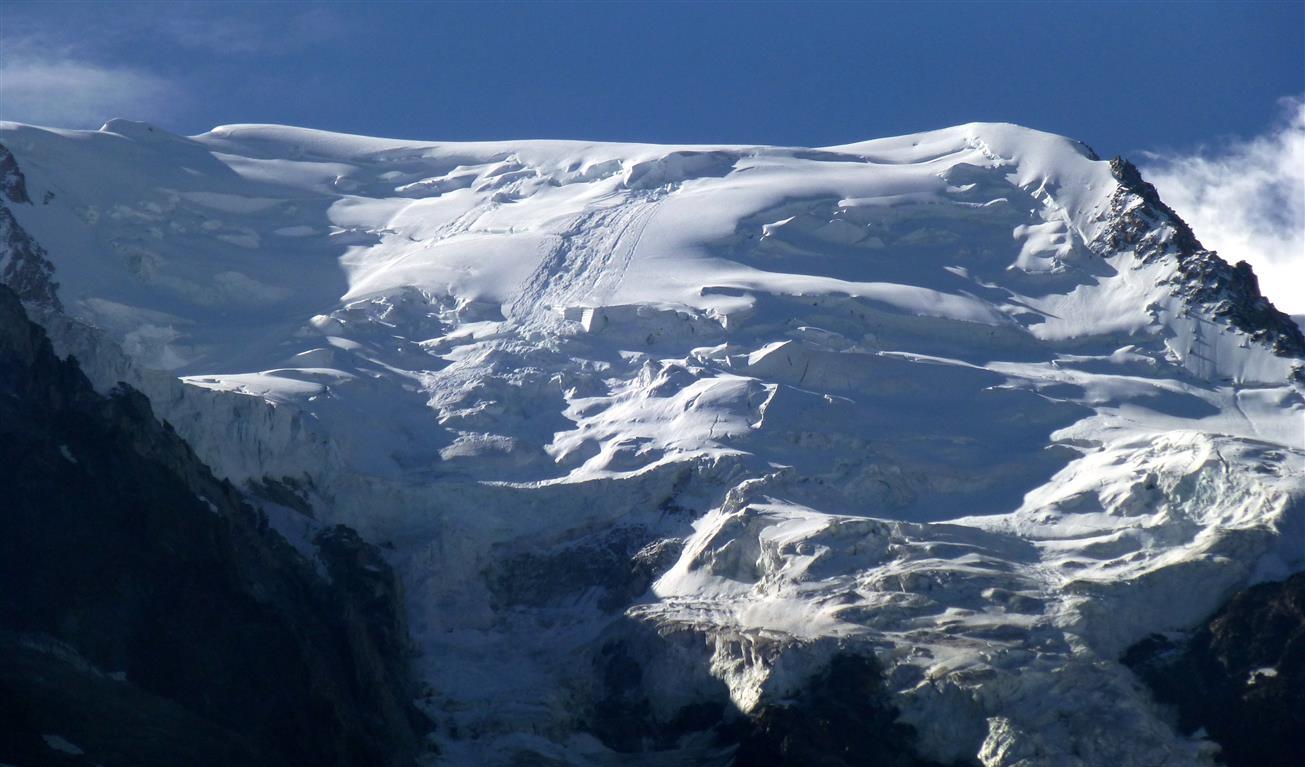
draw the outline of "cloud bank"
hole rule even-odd
[[[1281,116],[1265,133],[1250,139],[1236,139],[1217,145],[1202,146],[1190,153],[1148,153],[1141,164],[1144,177],[1158,188],[1161,197],[1190,224],[1204,246],[1218,251],[1228,262],[1248,261],[1259,278],[1262,290],[1279,309],[1294,315],[1305,315],[1305,98],[1283,98]]]

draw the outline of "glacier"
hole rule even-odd
[[[438,723],[439,764],[680,764],[721,755],[692,732],[671,742],[616,742],[591,721],[609,703],[602,664],[616,651],[638,659],[643,715],[661,723],[704,701],[745,714],[792,693],[842,651],[873,653],[925,756],[995,767],[1213,764],[1214,744],[1179,734],[1118,657],[1143,636],[1191,627],[1248,584],[1305,570],[1305,338],[1259,294],[1253,274],[1212,254],[1124,160],[1103,161],[1082,143],[1014,125],[981,123],[836,147],[668,146],[560,141],[445,143],[366,138],[284,126],[230,125],[191,138],[116,119],[94,132],[0,123],[8,217],[0,220],[0,272],[24,294],[62,353],[76,356],[98,388],[133,383],[218,474],[241,486],[292,544],[340,522],[385,548],[403,583],[427,714]]]

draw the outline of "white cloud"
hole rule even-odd
[[[6,57],[0,64],[0,119],[69,128],[96,128],[110,118],[119,117],[157,121],[173,114],[180,95],[177,88],[166,79],[145,71],[127,67],[101,65],[72,58],[32,58],[19,55]]]
[[[1249,261],[1259,279],[1262,292],[1280,309],[1294,315],[1305,315],[1305,98],[1282,99],[1282,116],[1261,136],[1229,141],[1217,146],[1203,146],[1190,153],[1148,153],[1142,168],[1143,176],[1157,187],[1161,197],[1188,223],[1205,246],[1218,251],[1228,262]]]

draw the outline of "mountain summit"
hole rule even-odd
[[[1153,766],[1213,763],[1214,744],[1178,732],[1119,658],[1143,637],[1193,627],[1244,586],[1305,569],[1305,337],[1260,294],[1253,273],[1210,252],[1126,160],[1103,161],[1082,143],[1016,126],[984,123],[836,147],[668,146],[551,141],[440,143],[376,139],[264,124],[224,126],[192,138],[117,119],[95,133],[0,125],[0,274],[100,389],[131,382],[220,478],[231,480],[306,557],[323,527],[344,523],[384,550],[402,582],[424,700],[444,759],[453,764],[664,764],[769,758],[772,746],[800,762],[791,732],[815,732],[817,714],[875,700],[873,714],[820,732],[883,724],[906,764]],[[855,751],[857,744],[812,741],[800,748]]]

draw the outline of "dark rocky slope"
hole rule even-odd
[[[146,398],[125,386],[107,398],[94,392],[74,361],[57,359],[41,328],[28,321],[16,294],[0,286],[0,762],[9,764],[192,765],[398,765],[412,762],[425,725],[411,704],[407,642],[396,579],[378,553],[345,527],[332,529],[317,538],[319,570],[275,534],[227,482],[218,481],[168,425],[155,419]]]
[[[649,665],[649,658],[658,656],[657,646],[689,663],[694,643],[691,633],[665,634],[629,623],[627,635],[604,643],[594,666],[601,683],[593,708],[584,714],[584,728],[617,752],[631,755],[652,752],[687,753],[675,750],[688,743],[697,743],[696,756],[682,763],[740,767],[968,767],[969,762],[943,766],[922,756],[917,750],[917,732],[901,720],[877,660],[869,653],[845,647],[834,651],[826,664],[791,691],[770,697],[746,715],[734,707],[724,683],[705,676],[699,680],[702,699],[678,709],[670,717],[659,717],[647,695],[658,671]]]
[[[805,688],[790,700],[767,704],[755,713],[741,732],[741,742],[733,767],[858,767],[865,764],[880,767],[942,767],[936,763],[924,759],[915,753],[915,732],[910,726],[897,721],[898,713],[884,687],[882,673],[874,659],[864,655],[841,653],[834,656],[826,669],[808,682]]]
[[[1157,700],[1176,708],[1181,731],[1191,733],[1202,727],[1222,746],[1222,760],[1232,767],[1298,767],[1305,759],[1305,573],[1299,573],[1284,581],[1257,585],[1238,594],[1183,642],[1155,635],[1132,647],[1123,658],[1151,688]]]

